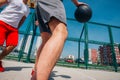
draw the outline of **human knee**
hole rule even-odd
[[[66,39],[68,35],[67,27],[62,23],[61,25],[60,23],[61,26],[56,27],[55,32],[61,34],[63,38],[64,37]]]
[[[18,45],[14,45],[10,46],[5,47],[10,50],[12,50]]]

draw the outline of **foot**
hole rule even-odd
[[[4,69],[2,65],[2,61],[0,61],[0,72],[4,72],[5,69]]]

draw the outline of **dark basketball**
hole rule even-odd
[[[81,5],[78,7],[77,8],[75,11],[75,14],[74,15],[77,21],[80,22],[88,22],[92,16],[92,12],[91,8],[87,5],[83,4],[84,5]]]

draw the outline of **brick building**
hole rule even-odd
[[[112,50],[110,45],[104,45],[99,47],[100,60],[102,65],[112,65],[113,62],[112,57]],[[120,64],[120,51],[118,47],[118,45],[115,45],[114,47],[116,58],[117,63]]]
[[[98,51],[95,49],[89,49],[89,60],[90,62],[91,60],[92,64],[97,63],[98,57]]]

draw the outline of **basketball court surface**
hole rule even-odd
[[[98,70],[89,70],[74,68],[69,68],[65,67],[55,66],[55,67],[52,72],[50,77],[49,80],[120,80],[120,72],[113,72]],[[9,60],[10,61],[6,60],[3,60],[3,64],[6,70],[5,71],[5,72],[0,73],[0,80],[30,80],[31,76],[31,72],[32,68],[34,65],[33,63],[26,63],[20,62]]]

